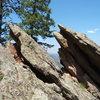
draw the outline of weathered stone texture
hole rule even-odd
[[[65,71],[67,71],[72,77],[75,81],[77,81],[85,86],[85,88],[95,96],[99,98],[100,98],[100,81],[99,77],[100,79],[100,47],[94,43],[94,42],[87,38],[85,34],[79,33],[72,30],[64,27],[65,26],[59,25],[60,31],[61,32],[55,32],[55,37],[60,45],[62,47],[59,50],[59,54],[61,61],[61,62],[64,66]]]
[[[10,29],[10,33],[12,37],[16,42],[16,44],[18,47],[20,51],[20,55],[23,60],[23,62],[17,62],[13,55],[10,52],[6,47],[4,47],[0,46],[0,90],[0,100],[98,100],[97,97],[94,96],[84,88],[80,87],[80,85],[78,82],[74,81],[72,77],[68,74],[63,72],[57,65],[52,58],[48,55],[46,51],[41,48],[35,41],[17,26],[15,25],[13,26],[12,24],[8,23],[8,25]]]

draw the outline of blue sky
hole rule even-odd
[[[81,33],[85,33],[88,37],[99,45],[100,45],[100,0],[52,0],[50,6],[51,10],[52,8],[52,13],[51,17],[55,20],[56,24],[54,30],[55,30],[59,31],[59,29],[57,25],[60,24],[64,25],[64,26],[69,28],[73,30]],[[59,47],[59,46],[55,40],[53,39],[48,40],[50,39],[46,40],[51,43],[55,44],[55,47],[53,48],[48,50],[48,52],[52,53],[56,53]]]
[[[58,24],[61,24],[73,30],[81,33],[85,33],[88,37],[99,45],[100,45],[100,0],[51,0],[50,9],[51,7],[52,12],[51,16],[55,21],[56,24],[54,28],[51,29],[59,31]],[[60,47],[58,43],[56,42],[55,38],[51,39],[52,38],[46,40],[46,42],[56,45],[55,46],[47,51],[50,53],[57,53],[59,47]],[[13,19],[16,23],[17,20],[17,22],[19,21],[15,15],[12,15]]]

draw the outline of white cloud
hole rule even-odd
[[[96,28],[94,30],[90,30],[86,32],[88,33],[95,33],[100,30],[100,29]]]
[[[98,31],[100,30],[100,29],[97,28],[93,30]]]
[[[87,33],[95,33],[97,32],[90,30],[92,31],[87,31]]]

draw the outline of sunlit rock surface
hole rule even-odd
[[[15,24],[14,26],[10,23],[8,23],[8,25],[10,29],[10,34],[15,41],[16,41],[16,44],[20,50],[15,52],[17,53],[20,52],[20,58],[24,60],[23,61],[19,62],[16,60],[15,55],[11,54],[7,47],[0,46],[0,100],[98,100],[98,98],[92,95],[87,89],[83,87],[71,77],[71,75],[67,73],[62,71],[57,65],[52,58],[48,55],[46,51],[41,48],[39,44],[38,44],[29,36],[17,26]],[[19,56],[18,54],[17,57]]]
[[[62,63],[64,67],[63,70],[68,73],[70,74],[73,79],[74,80],[80,84],[81,84],[90,92],[96,97],[98,97],[100,100],[100,47],[94,43],[94,42],[87,38],[85,34],[79,33],[65,27],[59,24],[60,32],[56,32],[54,33],[55,37],[60,45],[62,47],[60,48],[59,49],[59,54],[61,62]]]

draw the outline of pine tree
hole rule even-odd
[[[19,6],[19,0],[0,0],[0,43],[1,43],[7,40],[6,37],[8,34],[8,30],[6,24],[5,24],[7,20],[6,19],[11,16],[9,15],[13,12],[17,11],[17,9]]]
[[[21,23],[19,23],[19,26],[25,31],[33,38],[38,42],[38,36],[41,36],[43,39],[47,37],[52,37],[53,35],[52,36],[52,31],[50,29],[51,26],[54,26],[54,22],[52,18],[50,17],[51,11],[50,7],[49,9],[49,5],[51,1],[52,0],[1,0],[0,5],[0,29],[1,27],[2,25],[3,27],[3,30],[2,31],[0,30],[0,34],[6,35],[6,30],[5,32],[6,27],[5,23],[4,26],[3,25],[4,22],[3,22],[4,20],[2,19],[5,19],[10,16],[10,14],[15,12],[20,18],[21,19]],[[46,43],[39,42],[40,44],[48,46],[52,46]],[[4,34],[3,32],[4,30]]]
[[[50,27],[53,26],[54,26],[54,22],[52,18],[50,17],[51,11],[52,10],[48,7],[51,1],[52,0],[21,0],[20,5],[21,3],[21,6],[19,10],[18,11],[18,15],[19,13],[21,20],[22,18],[22,22],[20,24],[21,27],[30,35],[37,41],[37,36],[41,36],[42,38],[51,37],[52,37],[52,31],[50,31]]]
[[[0,2],[0,41],[3,41],[2,37],[1,39],[2,29],[2,8],[3,10],[2,0]]]

